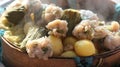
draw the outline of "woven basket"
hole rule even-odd
[[[30,57],[26,54],[28,53],[21,52],[20,49],[19,49],[13,45],[4,38],[2,38],[3,50],[3,61],[6,66],[7,67],[77,67],[75,62],[73,58],[50,58],[47,60],[43,60],[36,58],[28,58]],[[93,63],[92,67],[111,67],[115,64],[117,63],[118,65],[120,62],[120,48],[115,48],[117,49],[113,50],[97,55],[93,56]]]

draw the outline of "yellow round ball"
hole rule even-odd
[[[63,51],[63,47],[62,40],[59,38],[52,35],[51,34],[48,38],[50,39],[51,46],[53,51],[53,56],[60,56],[61,55]]]
[[[90,56],[95,54],[96,52],[95,46],[94,45],[92,41],[88,40],[80,40],[76,42],[74,46],[75,51],[78,56]]]

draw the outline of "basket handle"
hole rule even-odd
[[[119,62],[120,58],[120,47],[107,53],[101,56],[95,58],[94,57],[95,61],[93,66],[98,67],[110,67],[117,64],[120,64],[120,60]]]
[[[118,47],[114,49],[100,54],[99,55],[95,55],[94,58],[105,58],[111,56],[120,52],[120,47]]]

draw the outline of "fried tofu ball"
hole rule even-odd
[[[44,17],[45,21],[49,22],[59,18],[61,18],[63,10],[61,10],[63,9],[55,5],[52,4],[48,6],[45,10]]]
[[[117,31],[120,29],[120,24],[118,22],[114,21],[111,22],[112,31],[116,32]]]
[[[120,36],[119,35],[111,34],[107,36],[104,40],[104,45],[106,48],[111,50],[116,48],[120,46]]]
[[[42,38],[34,40],[27,42],[26,46],[26,50],[28,54],[31,58],[38,57],[40,59],[42,59],[47,60],[49,56],[50,57],[51,57],[53,53],[51,45],[48,38],[46,37],[42,37]]]
[[[46,26],[46,28],[50,30],[48,33],[49,34],[51,34],[58,37],[65,37],[68,30],[67,24],[68,25],[67,21],[63,20],[62,20],[57,19],[53,21],[48,23]]]
[[[79,39],[91,39],[89,40],[93,39],[94,31],[93,32],[93,28],[92,24],[93,26],[92,21],[88,20],[84,20],[82,21],[76,26],[75,27],[73,30],[72,34]],[[94,24],[95,26],[95,23]]]
[[[94,28],[94,33],[95,31],[94,36],[95,39],[100,39],[105,37],[110,33],[111,33],[109,30],[104,28],[104,26],[98,26]]]

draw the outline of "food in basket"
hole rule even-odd
[[[81,18],[84,20],[88,19],[91,20],[99,20],[98,16],[96,16],[98,15],[89,10],[80,10]]]
[[[26,45],[28,41],[34,40],[40,38],[44,36],[46,36],[47,32],[47,30],[43,27],[31,26],[33,27],[29,28],[29,30],[27,34],[23,40],[19,43],[20,47],[20,48],[22,51],[26,51]],[[34,31],[34,32],[33,33],[33,31]]]
[[[75,52],[76,52],[78,56],[90,56],[95,54],[96,52],[95,46],[94,45],[92,41],[88,40],[80,40],[76,42],[74,46]]]
[[[13,27],[13,26],[8,28],[10,29],[5,31],[7,32],[4,33],[4,37],[10,41],[11,43],[16,45],[19,46],[19,44],[17,43],[19,43],[24,39],[25,35],[23,31],[23,27],[22,29],[21,26],[23,24],[19,24],[17,25]]]
[[[76,53],[73,51],[69,51],[71,50],[67,51],[66,51],[61,54],[61,58],[62,57],[70,58],[77,57]]]
[[[53,53],[52,47],[50,42],[48,38],[46,37],[42,37],[40,38],[35,40],[29,41],[27,42],[26,46],[26,50],[29,56],[33,58],[38,57],[39,59],[43,59],[42,58],[45,60],[47,60],[49,56],[50,57],[51,57]]]
[[[63,40],[63,45],[64,51],[67,51],[74,50],[74,46],[77,41],[77,38],[76,38],[72,36],[71,37],[69,36],[64,39]]]
[[[43,17],[47,23],[48,22],[53,21],[53,20],[61,18],[63,10],[63,9],[55,5],[51,4],[52,5],[48,5],[45,10],[44,13]]]
[[[67,21],[63,20],[62,20],[57,19],[53,21],[48,23],[46,26],[47,29],[51,31],[48,32],[48,34],[53,35],[57,37],[65,37],[68,30],[67,24],[68,25]]]
[[[66,20],[68,23],[68,30],[67,35],[71,35],[73,33],[71,33],[74,28],[74,26],[78,24],[81,20],[81,19],[80,15],[79,10],[71,9],[65,9],[63,12],[63,14],[61,18],[62,20]]]
[[[75,27],[73,31],[72,30],[73,35],[79,39],[93,39],[94,32],[92,27],[91,24],[94,24],[88,21],[90,20],[86,21],[88,20],[84,20],[82,21],[77,25]]]
[[[24,29],[23,29],[25,34],[27,34],[29,30],[29,28],[33,26],[34,24],[31,22],[26,23],[24,25]]]
[[[119,23],[114,21],[112,22],[111,23],[111,29],[114,33],[115,32],[119,31],[120,27]]]
[[[120,35],[116,33],[112,33],[107,36],[106,37],[104,41],[104,46],[109,49],[116,49],[114,48],[119,47],[120,41]]]
[[[60,56],[62,54],[63,50],[63,46],[61,38],[56,37],[56,36],[51,35],[47,37],[49,38],[52,48],[53,52],[53,56]]]
[[[67,9],[63,9],[60,7],[56,5],[50,4],[43,4],[39,1],[41,0],[30,0],[20,1],[16,0],[6,8],[6,10],[0,18],[0,28],[6,30],[4,36],[4,38],[11,42],[12,44],[16,46],[21,50],[28,53],[29,56],[33,58],[36,57],[37,57],[40,59],[48,59],[48,57],[73,57],[71,58],[78,56],[92,56],[98,54],[100,54],[96,52],[98,51],[102,52],[103,50],[106,51],[108,51],[106,49],[112,50],[120,46],[119,41],[120,40],[119,29],[120,27],[118,22],[114,21],[109,22],[112,24],[107,24],[107,22],[103,20],[104,21],[98,20],[100,19],[96,14],[89,10],[77,9],[73,9],[69,8]],[[96,48],[95,40],[99,45],[103,45],[101,46],[97,46]],[[99,47],[102,49],[97,49]],[[17,15],[17,19],[16,17]]]
[[[19,6],[17,7],[13,7],[12,9],[8,10],[5,16],[9,22],[13,23],[14,24],[18,24],[21,20],[22,22],[23,17],[24,18],[26,10],[24,6]],[[19,21],[19,22],[18,23],[18,21]]]

